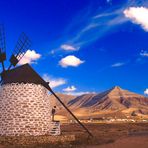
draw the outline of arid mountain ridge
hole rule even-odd
[[[77,97],[63,94],[57,94],[61,99],[73,112],[73,113],[81,118],[94,118],[110,116],[118,117],[122,117],[124,118],[128,116],[147,116],[148,114],[148,98],[144,96],[123,89],[118,86],[116,86],[108,90],[98,94],[85,94]],[[69,116],[65,109],[56,101],[54,101],[54,104],[59,108],[58,113],[59,115],[63,115],[69,117]],[[55,100],[52,95],[50,99]]]

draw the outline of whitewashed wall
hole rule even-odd
[[[14,83],[16,84],[11,84],[3,85],[0,89],[0,135],[10,136],[19,135],[35,135],[33,136],[39,135],[43,135],[48,134],[50,126],[51,118],[51,113],[50,100],[49,98],[47,89],[40,85],[32,84],[18,84]]]

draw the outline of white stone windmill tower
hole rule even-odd
[[[24,55],[26,51],[30,46],[30,41],[27,36],[23,32],[20,36],[13,53],[10,59],[10,66],[6,71],[4,64],[5,59],[6,61],[5,42],[5,38],[3,28],[4,27],[0,26],[0,61],[2,64],[1,82],[0,93],[0,136],[13,136],[17,135],[18,136],[22,135],[26,136],[31,135],[35,136],[40,135],[48,135],[52,134],[51,131],[53,124],[56,125],[56,122],[52,122],[50,117],[51,115],[51,111],[50,100],[48,94],[49,90],[55,97],[75,119],[88,133],[91,137],[92,135],[88,130],[73,114],[58,97],[53,91],[50,87],[48,82],[45,82],[33,69],[29,64],[27,64],[14,68],[17,64]],[[60,134],[60,130],[59,132],[55,134]]]

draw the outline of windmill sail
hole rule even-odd
[[[2,64],[3,72],[5,70],[4,63],[4,62],[6,59],[6,50],[5,52],[6,48],[5,37],[4,26],[0,24],[0,61]]]
[[[24,32],[20,35],[20,36],[18,40],[12,55],[10,59],[10,65],[8,69],[8,70],[12,67],[10,66],[14,66],[14,68],[17,64],[25,54],[28,49],[30,48],[31,44],[31,42]]]

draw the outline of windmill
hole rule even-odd
[[[0,25],[0,61],[2,65],[3,71],[5,71],[4,62],[6,59],[6,54],[5,49],[6,51],[6,47],[5,44],[6,46],[5,40],[5,36],[4,29],[3,25]]]
[[[31,45],[31,42],[24,32],[22,33],[19,38],[12,54],[9,61],[10,63],[9,67],[6,70],[4,63],[6,59],[6,48],[4,28],[3,25],[0,25],[0,61],[2,65],[1,79],[0,100],[0,135],[12,136],[13,135],[43,135],[48,134],[50,128],[52,124],[50,117],[51,113],[50,101],[48,97],[49,90],[55,97],[72,116],[89,135],[92,136],[91,132],[78,120],[76,116],[72,113],[51,88],[48,82],[44,81],[39,75],[29,64],[25,64],[17,67],[17,65]]]

